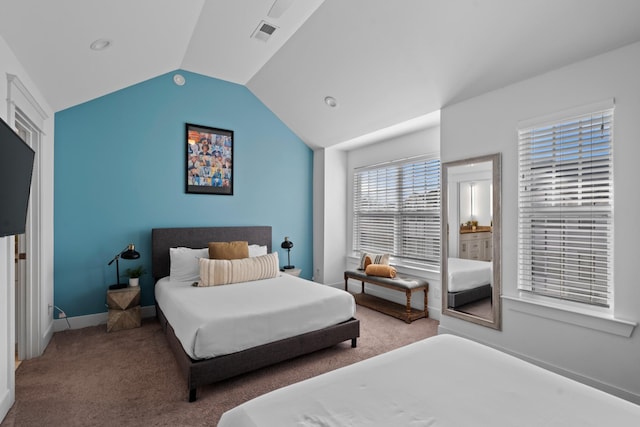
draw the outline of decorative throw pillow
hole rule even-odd
[[[372,276],[391,278],[395,278],[397,273],[396,269],[392,266],[388,265],[376,264],[369,264],[365,270],[365,274]]]
[[[220,259],[200,259],[199,263],[200,273],[200,280],[193,286],[205,287],[273,278],[277,276],[279,272],[279,262],[277,252],[257,257],[249,257],[241,259],[224,260]]]
[[[230,242],[211,242],[208,244],[209,252],[209,259],[222,259],[226,260],[247,258],[249,256],[248,241],[232,241]]]
[[[363,252],[361,256],[358,269],[364,271],[369,264],[376,264],[389,265],[389,254],[375,254]]]
[[[169,248],[170,258],[170,280],[185,282],[198,280],[199,276],[199,266],[198,259],[203,258],[208,258],[208,248],[199,249],[195,249],[184,247]]]

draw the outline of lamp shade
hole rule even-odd
[[[134,244],[129,244],[127,248],[122,252],[121,251],[120,257],[124,259],[136,259],[140,258],[140,253],[135,250],[135,248]]]
[[[290,241],[288,237],[285,237],[283,242],[281,244],[281,248],[286,249],[291,249],[294,245],[293,246],[293,242]]]

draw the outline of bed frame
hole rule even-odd
[[[491,284],[487,284],[471,289],[462,291],[454,292],[448,292],[447,296],[448,298],[448,307],[453,308],[457,308],[464,305],[487,298],[491,297],[492,293],[492,288]]]
[[[194,360],[185,352],[174,331],[161,309],[156,304],[156,313],[181,370],[186,378],[189,403],[196,400],[197,387],[213,383],[338,344],[351,339],[351,346],[356,347],[360,329],[358,320],[354,318],[333,326],[226,355],[204,360]],[[170,268],[169,247],[205,248],[210,241],[224,241],[245,240],[252,244],[266,245],[269,253],[272,249],[272,228],[268,226],[240,226],[236,227],[157,228],[152,229],[152,273],[155,281],[169,275]]]

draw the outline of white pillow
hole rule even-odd
[[[249,257],[255,257],[265,255],[267,255],[267,246],[262,246],[254,244],[252,244],[248,246],[249,250]]]
[[[183,247],[178,247],[176,248],[170,248],[170,280],[183,282],[192,281],[197,281],[199,278],[199,265],[198,260],[201,258],[208,258],[208,248],[199,249],[195,249]]]

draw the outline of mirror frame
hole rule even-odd
[[[501,330],[501,196],[501,154],[493,154],[443,163],[441,174],[442,191],[441,210],[441,232],[442,250],[441,263],[442,303],[442,314],[450,316],[495,329]],[[448,307],[448,239],[448,219],[449,215],[448,208],[448,171],[451,167],[467,165],[491,161],[492,165],[493,202],[492,233],[492,259],[493,265],[492,302],[492,319],[487,319],[453,309]]]

